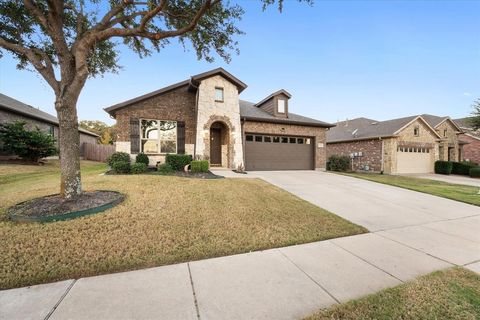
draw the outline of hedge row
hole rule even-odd
[[[452,174],[465,175],[473,177],[480,177],[480,167],[476,163],[464,161],[462,162],[440,161],[436,161],[434,171],[438,174],[443,174],[447,175]]]

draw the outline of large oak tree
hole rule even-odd
[[[54,91],[55,97],[55,107],[59,121],[60,132],[59,137],[61,180],[61,193],[64,198],[74,198],[82,193],[80,170],[78,121],[76,104],[82,89],[88,78],[119,70],[116,46],[123,43],[142,57],[149,55],[153,51],[158,51],[175,38],[185,45],[191,45],[196,52],[198,58],[212,61],[214,52],[227,61],[230,59],[230,52],[238,50],[235,36],[242,33],[235,25],[244,12],[240,6],[219,0],[148,0],[144,1],[122,0],[70,0],[66,1],[54,0],[1,0],[0,5],[0,47],[14,55],[18,60],[18,68],[22,69],[30,67],[41,75]],[[264,7],[275,3],[275,0],[261,0]],[[277,4],[282,10],[282,0],[278,0]],[[313,0],[305,0],[309,3]]]

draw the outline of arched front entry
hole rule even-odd
[[[209,152],[210,162],[212,166],[218,166],[229,167],[229,140],[230,136],[229,129],[224,123],[220,121],[216,121],[211,124],[210,129],[210,150]]]

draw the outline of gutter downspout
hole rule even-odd
[[[244,117],[242,122],[241,123],[241,130],[242,138],[243,160],[243,167],[245,168],[246,159],[245,140],[245,131],[244,127],[246,120],[246,118]]]
[[[382,143],[381,150],[381,174],[385,173],[384,172],[384,141],[381,137],[379,138]]]
[[[189,84],[196,89],[195,104],[195,122],[194,141],[194,146],[193,157],[195,160],[196,154],[197,140],[198,122],[198,107],[199,93],[198,86],[195,86],[192,81],[192,78],[190,78],[190,82]]]

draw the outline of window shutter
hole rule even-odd
[[[177,122],[177,153],[180,154],[185,154],[185,122]]]
[[[131,153],[135,154],[140,152],[140,128],[139,119],[137,118],[130,118],[130,133]]]

